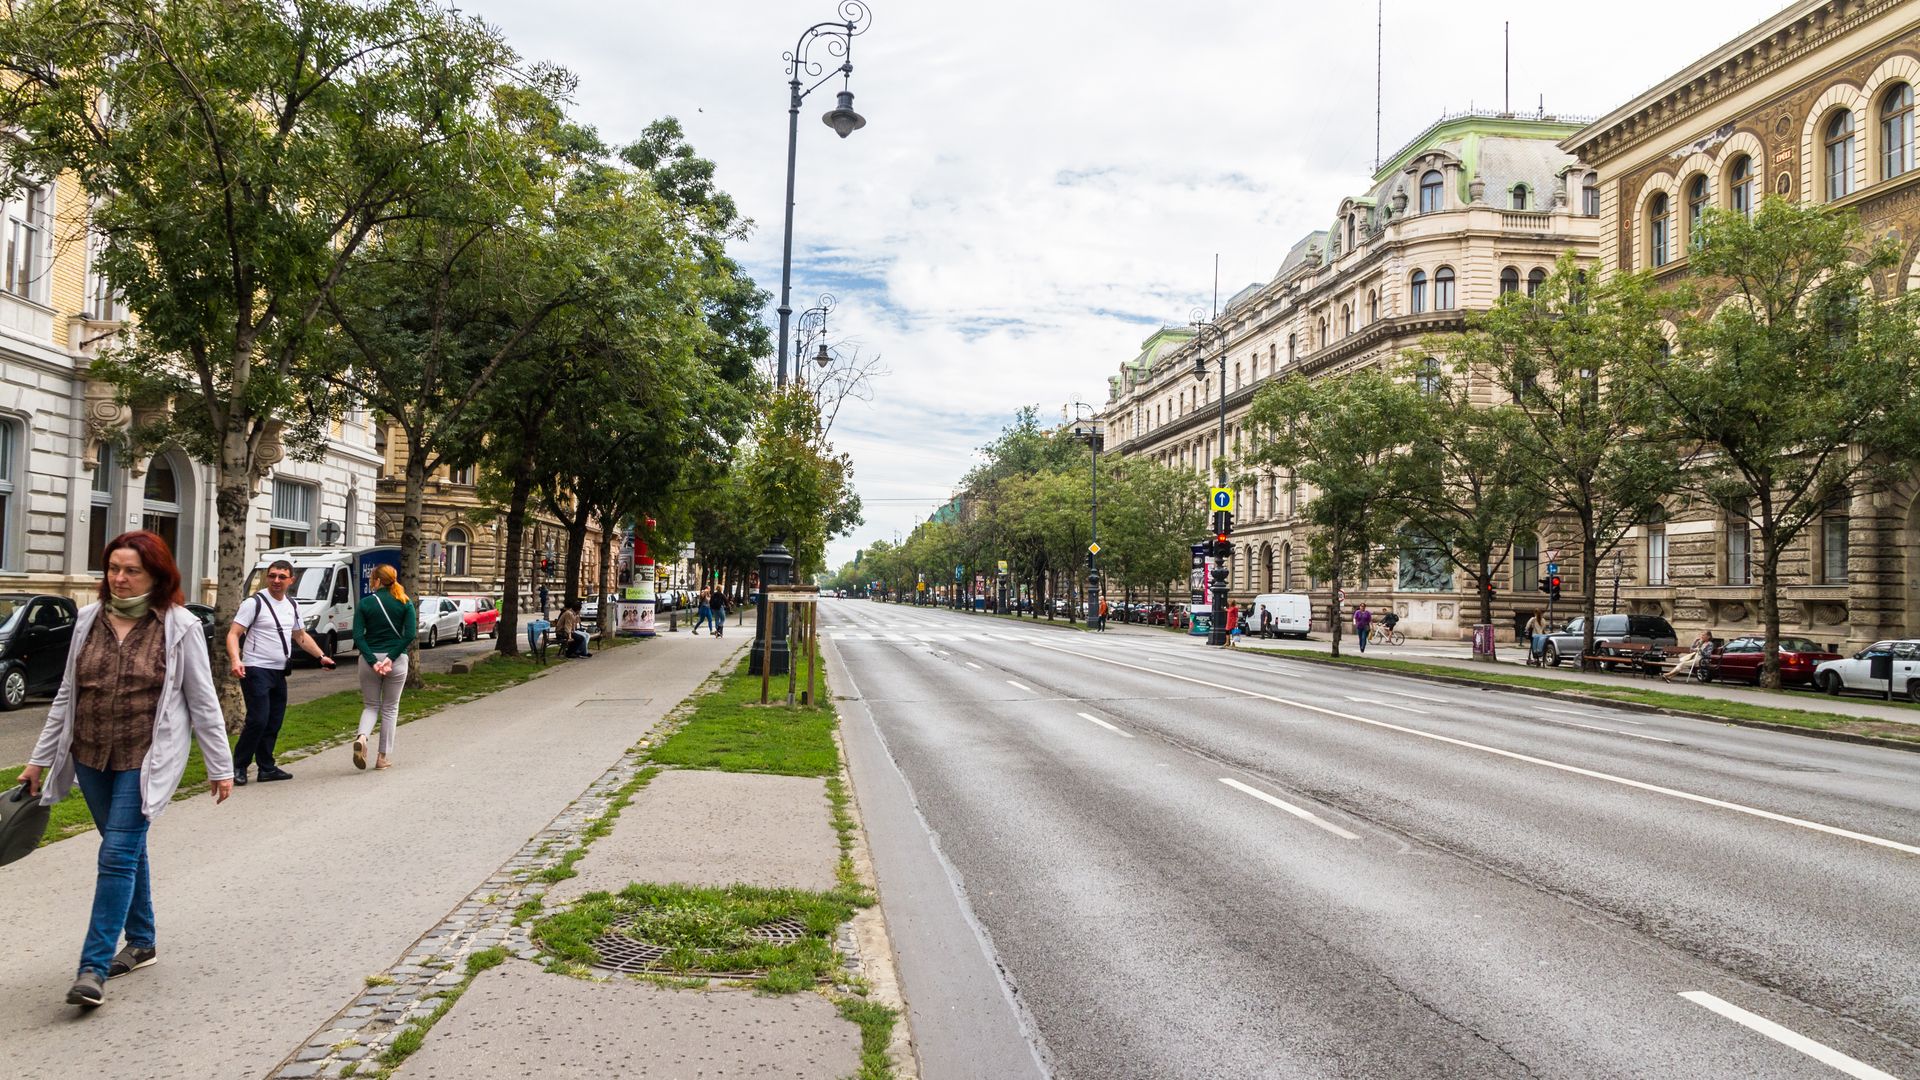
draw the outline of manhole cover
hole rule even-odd
[[[670,970],[659,965],[673,951],[635,936],[632,931],[635,921],[632,917],[616,921],[610,929],[595,940],[593,947],[601,959],[600,967],[623,973],[649,973]],[[754,941],[777,946],[793,945],[809,937],[809,932],[804,923],[792,918],[783,918],[748,930],[744,936]],[[690,969],[674,970],[676,974],[755,978],[766,975],[762,969],[737,970],[696,966]],[[697,948],[691,951],[703,956],[714,956],[716,949]]]

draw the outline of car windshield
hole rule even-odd
[[[26,597],[0,597],[0,632],[7,632],[12,630],[26,605]]]
[[[330,566],[295,566],[294,571],[295,577],[289,592],[292,597],[303,603],[317,601],[322,598],[322,591],[328,582]],[[251,573],[244,593],[251,595],[266,588],[266,567],[258,567]]]
[[[1779,649],[1784,652],[1811,653],[1828,651],[1824,647],[1809,639],[1797,637],[1782,637],[1779,641]]]

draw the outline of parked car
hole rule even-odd
[[[607,593],[600,596],[590,596],[583,599],[581,605],[581,619],[583,626],[597,627],[599,622],[599,613],[604,608],[610,611],[614,601],[618,599],[618,595],[614,593]]]
[[[463,619],[463,639],[469,641],[477,640],[481,635],[496,639],[498,631],[499,612],[492,597],[480,595],[458,595],[451,598],[459,604]]]
[[[49,694],[57,690],[63,675],[78,605],[66,597],[44,594],[0,593],[0,710],[19,709],[29,695]]]
[[[200,603],[190,602],[183,605],[200,620],[204,635],[210,649],[214,648],[217,638],[221,636],[217,632],[217,616],[214,608]]]
[[[445,596],[422,596],[417,599],[418,614],[418,638],[422,648],[433,648],[443,641],[459,641],[463,639],[465,622],[458,600]]]
[[[1885,694],[1888,680],[1871,678],[1871,660],[1878,656],[1892,655],[1892,691],[1920,704],[1920,639],[1880,640],[1847,658],[1830,660],[1815,667],[1815,683],[1826,693],[1836,695],[1846,689]]]
[[[1655,645],[1671,651],[1679,642],[1670,623],[1661,616],[1612,614],[1598,616],[1595,621],[1595,646],[1620,644]],[[1548,635],[1544,648],[1546,660],[1553,666],[1559,666],[1564,658],[1571,657],[1577,662],[1583,647],[1585,617],[1575,617],[1567,622],[1561,630]]]
[[[1757,685],[1764,665],[1764,637],[1751,635],[1730,639],[1708,662],[1713,675],[1723,681],[1746,681]],[[1842,659],[1841,655],[1804,637],[1784,637],[1779,638],[1779,662],[1782,685],[1812,685],[1817,665],[1827,661]]]
[[[1270,615],[1270,619],[1266,624],[1275,636],[1292,636],[1305,640],[1310,634],[1312,608],[1310,596],[1304,594],[1263,594],[1256,597],[1247,618],[1247,629],[1250,634],[1260,634],[1263,625],[1262,614]]]

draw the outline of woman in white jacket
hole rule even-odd
[[[153,963],[158,956],[146,842],[149,821],[166,808],[182,778],[193,739],[200,744],[217,803],[231,795],[233,766],[201,623],[183,604],[179,572],[162,537],[145,530],[120,535],[107,545],[100,602],[82,608],[74,624],[64,677],[35,749],[21,776],[46,805],[58,801],[78,782],[101,837],[95,897],[75,981],[65,997],[68,1003],[90,1008],[104,1003],[104,980]],[[127,946],[114,953],[124,932]]]

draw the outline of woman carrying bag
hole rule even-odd
[[[377,717],[381,730],[375,770],[390,769],[400,699],[408,674],[408,651],[417,634],[417,612],[398,580],[394,567],[382,564],[372,571],[369,592],[355,608],[353,634],[360,655],[359,680],[364,705],[352,751],[355,768],[367,768],[367,743]]]
[[[78,611],[63,680],[22,778],[47,806],[66,795],[77,780],[101,838],[95,895],[76,980],[66,994],[67,1003],[92,1008],[104,1002],[104,981],[156,962],[157,942],[146,840],[150,821],[167,807],[181,780],[193,741],[199,743],[216,802],[224,802],[232,792],[233,765],[201,623],[184,605],[178,570],[163,538],[144,530],[125,533],[106,545],[100,600]],[[124,932],[127,946],[114,953]]]

